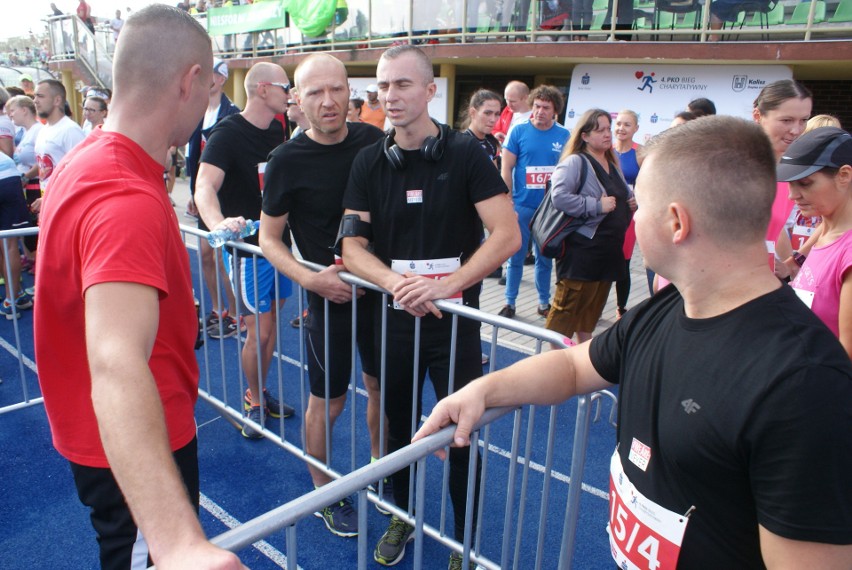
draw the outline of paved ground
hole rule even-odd
[[[538,302],[533,281],[533,268],[529,265],[525,269],[516,305],[516,319],[534,325],[544,326],[545,319],[536,313]],[[631,264],[632,285],[629,300],[628,307],[635,305],[649,296],[644,266],[641,252],[636,248]],[[498,279],[489,278],[485,280],[480,306],[482,310],[496,315],[505,304],[504,287],[498,284]],[[172,197],[176,204],[178,218],[182,224],[194,225],[194,219],[185,215],[189,192],[188,182],[177,179]],[[497,335],[501,344],[531,353],[535,351],[535,341],[518,333],[502,329]],[[600,332],[614,323],[616,318],[615,287],[613,287],[596,332]],[[490,339],[492,333],[490,325],[484,325],[482,329],[483,338]],[[551,286],[551,296],[555,289]],[[551,281],[555,283],[555,276]]]

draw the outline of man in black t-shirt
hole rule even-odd
[[[480,281],[520,247],[520,235],[505,184],[476,141],[430,119],[427,105],[436,92],[430,59],[418,49],[404,44],[384,52],[377,67],[379,100],[395,130],[386,138],[363,150],[355,160],[344,199],[345,215],[356,217],[355,232],[343,231],[343,261],[350,271],[385,288],[393,297],[393,306],[377,308],[387,312],[387,343],[394,348],[387,351],[386,374],[382,379],[388,420],[388,451],[398,451],[410,441],[412,417],[419,417],[420,411],[411,409],[413,394],[411,374],[416,355],[419,359],[420,393],[427,371],[438,396],[446,396],[452,381],[457,389],[481,373],[479,323],[462,318],[459,322],[455,363],[450,362],[451,318],[444,318],[432,301],[441,298],[478,308]],[[469,450],[455,450],[451,459],[450,487],[457,540],[463,539]],[[403,557],[406,543],[411,540],[413,528],[395,516],[373,554],[380,564],[394,565]],[[409,469],[393,475],[394,499],[399,508],[409,508]],[[421,320],[420,345],[415,347],[415,317]],[[489,229],[489,238],[483,242],[482,223]],[[380,332],[380,311],[373,326]],[[454,364],[455,377],[449,377]],[[454,564],[460,563],[454,552]]]
[[[262,198],[259,177],[269,154],[284,138],[283,127],[274,117],[286,109],[290,86],[286,72],[280,66],[263,62],[254,65],[245,76],[247,99],[245,110],[220,121],[212,131],[202,154],[196,184],[195,201],[201,217],[212,232],[224,229],[239,233],[245,226],[247,220],[259,220],[261,212]],[[249,388],[245,395],[246,417],[259,424],[263,421],[262,404],[270,417],[288,417],[294,413],[294,409],[275,398],[263,387],[276,344],[275,312],[280,308],[275,301],[275,282],[279,283],[278,291],[282,300],[291,294],[290,280],[280,276],[267,260],[261,257],[253,258],[247,253],[237,250],[235,263],[231,263],[227,250],[224,257],[229,268],[232,288],[239,299],[238,306],[246,325],[247,333],[241,356]],[[249,424],[244,424],[242,432],[246,438],[256,439],[263,435]],[[257,235],[245,238],[246,243],[257,245]]]
[[[524,404],[556,404],[574,395],[620,385],[618,445],[611,461],[609,534],[612,553],[618,566],[665,570],[675,568],[776,568],[781,567],[848,568],[852,555],[852,499],[847,478],[852,466],[852,363],[835,337],[767,268],[763,239],[775,193],[775,162],[770,143],[757,125],[731,117],[704,117],[661,134],[645,147],[647,153],[636,186],[636,235],[649,266],[674,284],[630,311],[607,332],[579,346],[534,357],[469,384],[466,389],[439,403],[415,439],[456,421],[455,445],[467,445],[471,428],[486,407]],[[712,194],[699,182],[714,179]]]
[[[308,291],[310,317],[307,321],[306,350],[311,391],[305,418],[306,452],[327,463],[325,405],[328,400],[330,430],[344,407],[351,369],[352,288],[338,277],[343,265],[335,262],[333,251],[343,210],[342,203],[352,161],[360,150],[382,138],[383,132],[369,124],[345,122],[349,92],[346,70],[341,62],[328,54],[313,54],[300,63],[294,74],[297,101],[310,125],[302,135],[275,149],[270,156],[266,171],[260,243],[266,257],[276,268]],[[359,344],[364,382],[368,392],[367,419],[371,437],[371,456],[380,457],[379,433],[380,395],[373,354],[368,297],[358,299]],[[331,532],[340,536],[356,536],[358,531],[357,516],[348,497],[316,513]],[[326,266],[324,270],[316,272],[302,265],[280,238],[289,222],[299,251],[305,260]],[[331,479],[325,472],[308,465],[315,487],[329,483]],[[325,326],[326,301],[328,300],[328,330]],[[329,360],[323,358],[327,337]],[[329,377],[328,390],[325,384],[326,370]]]

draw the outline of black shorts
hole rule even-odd
[[[96,532],[100,550],[100,563],[103,570],[131,570],[146,568],[151,565],[147,544],[135,524],[121,492],[110,469],[89,467],[69,462],[80,500],[83,504],[91,509],[91,521]],[[199,483],[197,453],[197,439],[193,438],[190,443],[172,454],[176,462],[191,501],[197,513],[199,505]]]
[[[16,176],[5,178],[0,181],[0,230],[9,230],[30,227],[31,215],[24,196],[24,193],[20,178]]]
[[[352,340],[351,303],[340,305],[329,303],[329,326],[328,330],[329,348],[329,398],[337,398],[343,396],[348,388],[351,376],[352,361]],[[306,330],[306,354],[311,395],[321,398],[326,398],[325,379],[326,374],[325,357],[325,321],[324,300],[317,295],[310,293],[309,298],[309,313]],[[357,325],[356,336],[358,352],[361,360],[362,372],[377,378],[378,371],[375,365],[375,356],[373,332],[373,305],[376,301],[377,294],[371,290],[357,300]]]

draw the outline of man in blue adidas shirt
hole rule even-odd
[[[523,272],[523,266],[530,238],[529,223],[533,214],[543,198],[547,183],[570,135],[569,131],[556,122],[557,115],[563,104],[563,94],[553,86],[543,85],[534,89],[528,97],[533,111],[530,119],[511,128],[502,151],[502,178],[511,192],[515,211],[518,217],[522,240],[521,248],[508,260],[506,276],[506,304],[500,312],[500,316],[511,318],[516,314],[515,304]],[[535,258],[535,283],[539,299],[538,315],[546,316],[550,307],[550,283],[553,261],[540,255],[537,248],[533,246]]]

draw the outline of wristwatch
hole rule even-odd
[[[803,265],[806,259],[806,256],[797,251],[793,251],[792,254],[792,258],[795,263],[800,267]]]

